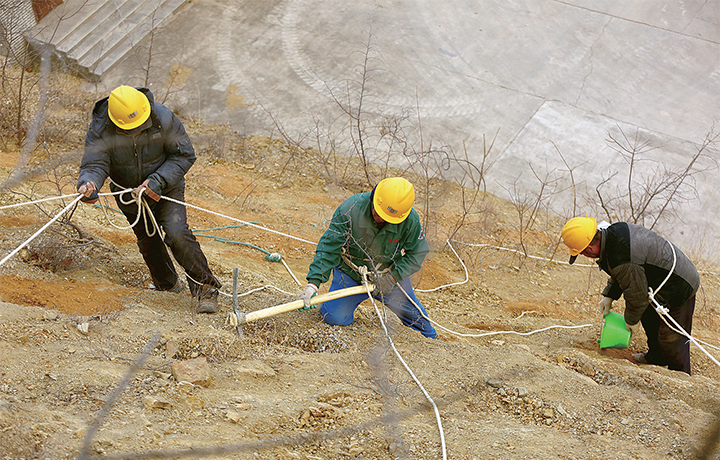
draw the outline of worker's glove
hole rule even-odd
[[[160,199],[160,195],[156,194],[148,185],[149,181],[147,178],[140,186],[136,187],[133,191],[135,197],[139,196],[141,192],[157,203]]]
[[[308,283],[303,291],[298,298],[298,300],[302,299],[304,303],[303,307],[298,310],[302,311],[312,309],[317,307],[311,304],[311,298],[317,295],[318,291],[318,287],[312,283]]]
[[[97,202],[99,197],[95,186],[93,182],[89,181],[84,184],[78,188],[77,192],[83,195],[81,201],[88,204],[93,204]]]
[[[631,337],[635,335],[639,330],[641,326],[641,322],[637,322],[636,324],[631,325],[626,323],[626,329],[631,332]]]
[[[607,316],[612,308],[613,299],[609,297],[605,296],[599,301],[599,306],[601,310],[603,313],[603,317]]]
[[[396,284],[396,282],[391,273],[385,273],[387,274],[376,276],[374,277],[373,282],[375,284],[375,288],[373,292],[373,295],[384,297],[390,294]]]

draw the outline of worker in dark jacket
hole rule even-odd
[[[149,89],[120,86],[95,104],[85,142],[85,150],[79,171],[78,192],[84,195],[83,202],[94,202],[106,179],[111,178],[110,188],[113,192],[133,188],[132,192],[114,196],[117,204],[133,227],[139,249],[149,269],[155,288],[164,291],[181,292],[183,287],[166,247],[170,248],[175,259],[185,269],[191,293],[198,302],[198,312],[213,313],[218,311],[217,302],[219,282],[212,274],[199,244],[187,225],[185,206],[160,198],[164,196],[184,202],[185,175],[196,159],[192,144],[180,120],[165,106],[155,101]],[[159,230],[152,225],[150,216],[138,217],[139,207],[135,199],[138,195],[145,201],[165,235],[164,241]]]
[[[700,284],[699,275],[694,265],[681,250],[654,232],[641,226],[630,223],[620,222],[601,228],[597,227],[596,220],[590,217],[577,217],[567,222],[562,231],[562,237],[571,254],[570,264],[580,254],[596,259],[600,268],[610,276],[599,304],[605,316],[609,313],[613,301],[623,296],[625,301],[624,317],[627,329],[635,333],[641,323],[648,339],[648,352],[633,355],[637,362],[666,366],[672,370],[691,372],[689,341],[687,337],[672,330],[665,320],[675,329],[674,324],[667,318],[661,318],[651,302],[648,289],[653,289],[653,297],[660,305],[668,309],[668,313],[687,333],[691,334],[696,294]]]
[[[307,275],[308,284],[300,296],[305,302],[306,308],[310,308],[310,299],[317,294],[319,286],[333,276],[330,292],[358,285],[363,281],[362,272],[367,271],[369,281],[376,285],[373,296],[381,300],[399,317],[403,324],[420,332],[426,337],[436,338],[436,331],[425,317],[427,313],[416,297],[409,277],[420,269],[429,249],[417,212],[412,208],[415,195],[413,185],[403,177],[385,178],[369,193],[356,194],[345,201],[336,209],[330,224],[318,243],[315,256]],[[324,302],[320,310],[325,322],[334,325],[346,326],[354,322],[354,313],[360,303],[368,297],[364,293]]]

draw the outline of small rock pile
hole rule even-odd
[[[348,348],[348,341],[343,331],[335,329],[316,328],[312,328],[302,332],[291,335],[288,339],[287,345],[298,348],[304,351],[313,352],[321,352],[338,353],[343,350]]]
[[[562,426],[569,417],[568,413],[559,405],[555,406],[544,401],[538,397],[532,396],[526,388],[522,387],[508,388],[504,386],[502,382],[495,380],[488,380],[487,385],[495,390],[495,392],[503,408],[512,415],[526,423],[533,423],[537,425],[545,425]]]

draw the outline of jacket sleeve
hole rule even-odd
[[[408,230],[408,234],[406,242],[403,247],[405,253],[395,263],[391,271],[392,275],[398,282],[405,278],[410,276],[418,271],[422,268],[422,264],[429,251],[429,247],[423,230],[419,222],[415,222]]]
[[[640,320],[642,316],[649,304],[648,283],[645,271],[641,266],[633,263],[627,263],[617,266],[613,271],[613,278],[622,291],[626,306],[624,314],[626,323],[631,324],[637,324]]]
[[[323,283],[328,281],[333,269],[341,264],[341,251],[351,234],[351,220],[348,214],[340,206],[335,212],[328,228],[323,235],[317,245],[314,259],[309,268],[307,277],[307,281],[318,286]]]
[[[618,300],[622,296],[623,292],[619,285],[613,278],[609,278],[605,288],[602,292],[603,296],[612,298],[614,300]]]
[[[97,135],[92,128],[87,131],[85,142],[85,148],[80,167],[77,188],[88,182],[93,182],[99,192],[110,173],[110,157],[108,153],[108,147],[103,139]]]
[[[160,196],[164,191],[182,182],[185,175],[196,160],[195,151],[181,121],[168,109],[158,104],[158,110],[163,128],[163,135],[164,151],[166,158],[162,165],[147,177],[149,188]]]

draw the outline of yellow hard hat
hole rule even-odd
[[[374,209],[382,219],[390,223],[395,224],[403,222],[407,217],[412,209],[415,197],[414,186],[407,180],[401,177],[385,178],[378,183],[375,189],[373,201]]]
[[[588,216],[584,217],[576,217],[568,221],[563,228],[561,233],[563,241],[568,248],[571,256],[576,256],[586,249],[593,239],[597,230],[597,224],[594,218]]]
[[[108,100],[108,115],[115,125],[124,130],[131,130],[143,124],[149,118],[151,110],[148,99],[142,92],[130,86],[122,85],[112,91]]]

